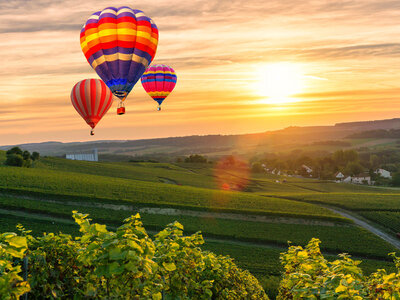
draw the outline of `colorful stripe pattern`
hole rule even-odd
[[[141,78],[142,85],[148,94],[160,105],[170,93],[171,93],[175,86],[177,81],[177,77],[174,69],[166,65],[157,64],[149,67],[145,72]]]
[[[156,24],[140,10],[135,10],[125,6],[117,8],[111,7],[106,8],[91,15],[82,29],[80,36],[80,42],[82,50],[88,62],[116,96],[124,100],[154,58],[157,49],[158,39],[158,30]]]
[[[76,110],[91,128],[94,129],[97,124],[101,119],[105,115],[112,105],[113,101],[113,95],[110,89],[106,86],[104,82],[98,79],[86,79],[79,82],[72,88],[71,95],[71,100],[72,104]]]

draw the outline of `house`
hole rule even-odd
[[[308,174],[311,174],[313,171],[311,168],[303,164],[302,166],[303,170],[304,168]]]
[[[338,182],[343,181],[343,180],[345,177],[345,175],[341,172],[337,172],[335,175],[336,181]]]
[[[351,182],[353,183],[360,184],[366,184],[371,185],[371,176],[367,173],[361,173],[356,176],[354,176],[351,178]]]
[[[342,182],[347,183],[351,183],[352,181],[352,177],[350,176],[345,177],[342,181]]]
[[[92,153],[86,153],[70,154],[66,154],[66,159],[74,160],[87,161],[98,161],[98,150],[96,149],[94,149]]]
[[[386,170],[382,169],[377,169],[374,173],[379,175],[384,178],[391,179],[392,177],[390,172]]]

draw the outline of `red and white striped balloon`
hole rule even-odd
[[[104,82],[98,79],[87,79],[80,81],[72,88],[71,95],[71,100],[72,104],[76,110],[91,128],[91,135],[94,134],[93,130],[97,124],[110,108],[113,102],[113,96],[111,91]]]

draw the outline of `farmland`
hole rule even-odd
[[[147,231],[152,234],[165,227],[168,223],[178,220],[184,225],[186,234],[201,231],[206,239],[205,249],[234,257],[238,265],[247,268],[255,274],[270,295],[275,295],[280,273],[279,253],[285,250],[289,241],[294,244],[305,244],[314,236],[322,241],[321,248],[332,260],[335,254],[346,252],[363,259],[362,268],[368,273],[379,267],[392,268],[387,253],[397,251],[394,247],[366,230],[354,225],[351,221],[333,212],[324,206],[337,206],[351,211],[394,232],[398,231],[399,225],[400,197],[397,190],[386,190],[307,179],[292,178],[286,177],[284,184],[281,177],[273,175],[250,175],[247,186],[241,191],[222,191],[217,189],[213,164],[129,163],[83,162],[47,157],[35,163],[32,168],[20,168],[0,166],[0,231],[14,231],[15,225],[21,223],[35,234],[52,231],[76,234],[77,228],[71,217],[72,210],[88,213],[94,221],[103,223],[112,228],[118,227],[125,218],[139,211]],[[4,152],[0,152],[0,162],[4,160]]]

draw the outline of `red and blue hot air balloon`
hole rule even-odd
[[[159,105],[157,110],[161,110],[161,105],[167,96],[171,93],[175,86],[177,81],[177,77],[175,72],[173,68],[163,64],[156,64],[149,67],[145,72],[141,78],[142,85],[146,91]]]
[[[118,8],[110,7],[106,8],[91,15],[83,27],[80,36],[80,42],[82,50],[87,60],[92,67],[111,90],[114,95],[120,99],[117,114],[124,114],[125,110],[123,102],[154,58],[157,49],[158,39],[158,30],[156,25],[153,20],[146,16],[142,11],[123,6]]]

